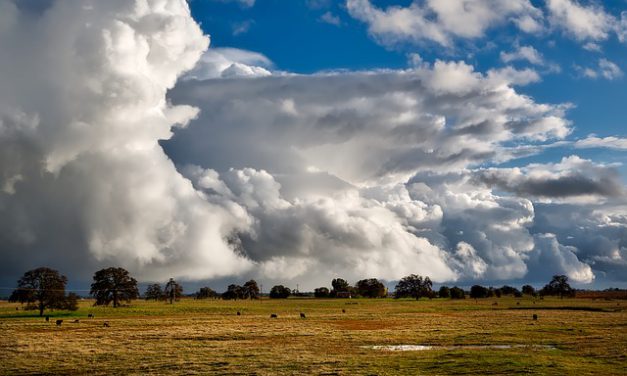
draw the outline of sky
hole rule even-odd
[[[0,0],[0,206],[0,287],[11,286],[24,271],[44,265],[59,269],[76,289],[86,286],[100,267],[122,266],[143,283],[178,279],[191,289],[205,284],[221,291],[229,284],[254,278],[266,286],[279,283],[304,290],[330,285],[331,278],[378,278],[391,283],[411,273],[429,276],[438,284],[468,286],[530,283],[540,287],[555,274],[565,274],[577,288],[627,287],[627,93],[625,86],[627,43],[627,1],[421,0],[410,1],[331,0],[83,0]]]

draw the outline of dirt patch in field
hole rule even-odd
[[[554,310],[577,311],[600,312],[619,312],[623,310],[623,308],[619,306],[610,308],[600,307],[573,306],[526,306],[522,307],[509,307],[509,309],[514,310]]]
[[[417,351],[440,350],[446,350],[450,351],[455,350],[493,350],[516,349],[545,349],[554,350],[557,348],[553,345],[532,345],[510,344],[496,344],[494,345],[455,345],[447,346],[425,345],[385,345],[363,346],[363,348],[385,351]]]
[[[337,321],[332,321],[331,323],[340,329],[347,330],[383,330],[397,327],[399,325],[394,323],[382,321],[364,320],[339,320]]]

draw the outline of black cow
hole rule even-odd
[[[57,321],[56,319],[56,324],[57,326],[61,326],[63,322],[63,321],[62,319],[58,319]]]
[[[270,318],[278,318],[278,315],[273,313],[270,315]]]
[[[306,315],[305,314],[301,312],[300,314],[300,318],[305,319],[306,317]]]

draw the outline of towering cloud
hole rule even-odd
[[[231,233],[247,226],[249,218],[242,208],[215,205],[203,200],[188,181],[180,175],[158,144],[158,140],[170,138],[172,126],[184,127],[199,111],[189,106],[171,106],[164,96],[183,72],[192,68],[210,42],[191,17],[185,0],[135,1],[59,1],[27,6],[21,1],[0,3],[0,49],[0,179],[0,232],[3,273],[13,273],[24,268],[46,263],[76,270],[95,263],[118,263],[137,271],[145,278],[164,278],[164,273],[194,278],[230,275],[245,270],[251,263],[235,252],[227,240]]]

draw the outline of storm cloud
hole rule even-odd
[[[589,160],[585,160],[576,156],[564,157],[560,163],[554,164],[532,164],[522,168],[491,168],[478,171],[476,175],[478,180],[483,183],[521,196],[562,199],[567,198],[587,197],[592,198],[620,197],[626,194],[625,188],[615,167],[596,164]]]

